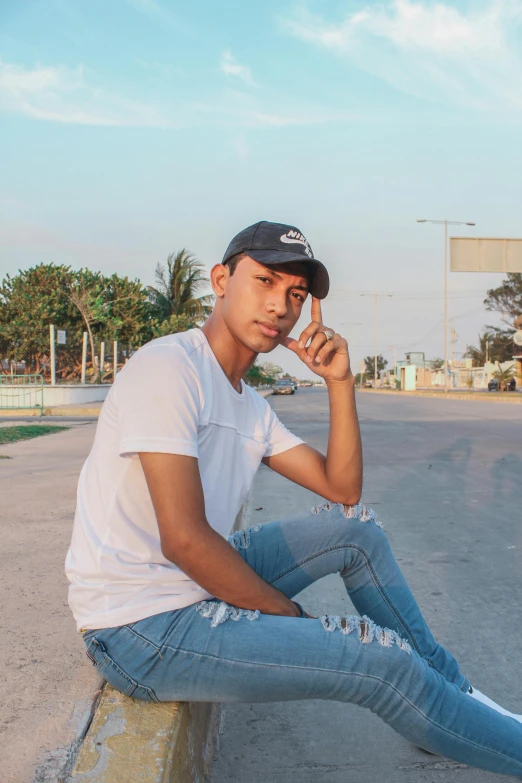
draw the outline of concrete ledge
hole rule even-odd
[[[135,700],[124,695],[107,684],[102,695],[70,779],[71,783],[131,783],[135,781],[155,783],[203,783],[210,773],[219,721],[220,709],[219,704],[178,702],[152,703]]]
[[[3,417],[32,417],[53,416],[62,416],[72,418],[76,416],[83,417],[95,417],[99,416],[103,402],[91,402],[93,403],[47,406],[43,407],[43,413],[41,413],[39,408],[11,409],[6,408],[0,410],[0,419]],[[262,397],[266,397],[272,394],[272,389],[267,390],[260,390],[259,393]]]
[[[67,783],[205,783],[209,776],[217,744],[221,707],[220,703],[186,702],[143,702],[126,696],[106,683],[81,747],[71,776],[67,779]],[[236,518],[231,532],[244,528],[246,520],[247,499]]]

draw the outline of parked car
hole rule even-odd
[[[291,380],[287,379],[281,379],[276,381],[273,387],[273,394],[294,394],[295,392],[294,384]]]
[[[301,383],[300,381],[300,386],[305,387],[312,387],[312,381],[302,381]]]
[[[488,383],[488,391],[499,391],[499,382],[497,378],[492,378]],[[506,385],[506,391],[516,391],[516,380],[513,376]]]
[[[373,384],[371,380],[366,380],[365,383],[365,387],[368,388],[372,388],[373,386]]]

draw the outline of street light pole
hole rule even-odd
[[[360,296],[374,296],[374,388],[377,388],[377,368],[378,346],[378,300],[380,296],[391,298],[392,294],[377,293],[364,294],[360,294]]]
[[[445,392],[449,392],[448,383],[448,296],[447,298],[448,289],[448,225],[458,225],[475,226],[476,222],[440,220],[417,219],[417,223],[430,223],[440,225],[444,225],[444,378]]]

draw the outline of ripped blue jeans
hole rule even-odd
[[[452,655],[434,639],[393,555],[386,536],[371,510],[361,505],[346,508],[339,504],[325,504],[308,513],[235,533],[228,539],[241,556],[261,577],[291,598],[326,574],[339,573],[358,615],[326,616],[314,619],[267,615],[234,607],[213,599],[114,628],[86,631],[83,636],[90,656],[103,677],[126,695],[150,701],[266,702],[305,699],[323,699],[351,702],[371,710],[409,741],[429,751],[492,772],[522,777],[522,724],[496,712],[466,694],[469,684]]]

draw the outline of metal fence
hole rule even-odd
[[[42,375],[38,374],[13,374],[9,375],[0,375],[0,410],[6,410],[29,409],[39,409],[42,416],[43,414],[43,395],[44,379]]]

